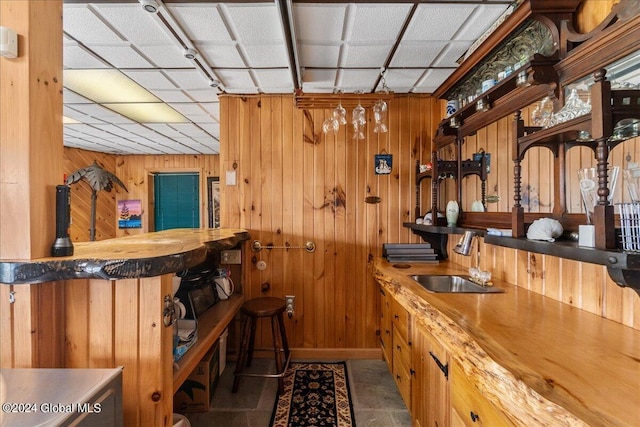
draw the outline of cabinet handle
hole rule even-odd
[[[437,365],[444,374],[445,377],[448,381],[448,363],[447,365],[443,365],[437,357],[437,356],[432,353],[434,352],[429,351],[429,353]]]
[[[398,351],[402,350],[401,349],[401,346],[399,345],[396,346]]]
[[[410,375],[414,376],[416,372],[414,369],[410,368]]]
[[[399,315],[395,314],[394,317],[395,319],[399,319]]]
[[[470,413],[470,417],[472,421],[473,422],[475,423],[480,418],[479,415],[475,414],[472,410]]]
[[[385,332],[388,336],[390,334],[390,330],[386,329]]]

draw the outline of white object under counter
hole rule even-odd
[[[0,402],[2,406],[0,414],[0,426],[9,426],[13,427],[26,426],[32,427],[39,426],[119,426],[123,426],[122,401],[122,368],[106,369],[48,369],[26,368],[24,369],[0,369]]]

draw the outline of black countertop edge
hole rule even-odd
[[[152,277],[181,271],[197,265],[205,261],[208,254],[233,248],[239,243],[250,238],[249,233],[245,232],[236,234],[232,237],[209,242],[204,242],[202,246],[186,252],[146,258],[94,259],[66,257],[60,258],[48,258],[44,260],[32,260],[0,261],[0,284],[12,285],[25,284],[34,284],[57,281],[77,279],[99,279],[110,280]]]

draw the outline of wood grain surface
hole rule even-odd
[[[445,346],[469,379],[491,403],[509,412],[511,420],[519,426],[557,426],[581,425],[602,426],[639,426],[640,421],[640,332],[625,326],[499,280],[494,281],[497,286],[506,288],[506,293],[489,295],[475,294],[431,294],[408,278],[409,274],[465,274],[466,270],[446,261],[438,265],[412,265],[410,269],[397,269],[383,259],[377,258],[372,262],[372,272],[377,281],[411,312],[424,327]]]

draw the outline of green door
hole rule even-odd
[[[199,174],[195,173],[162,173],[154,175],[155,217],[155,231],[178,228],[200,228],[199,209]]]

